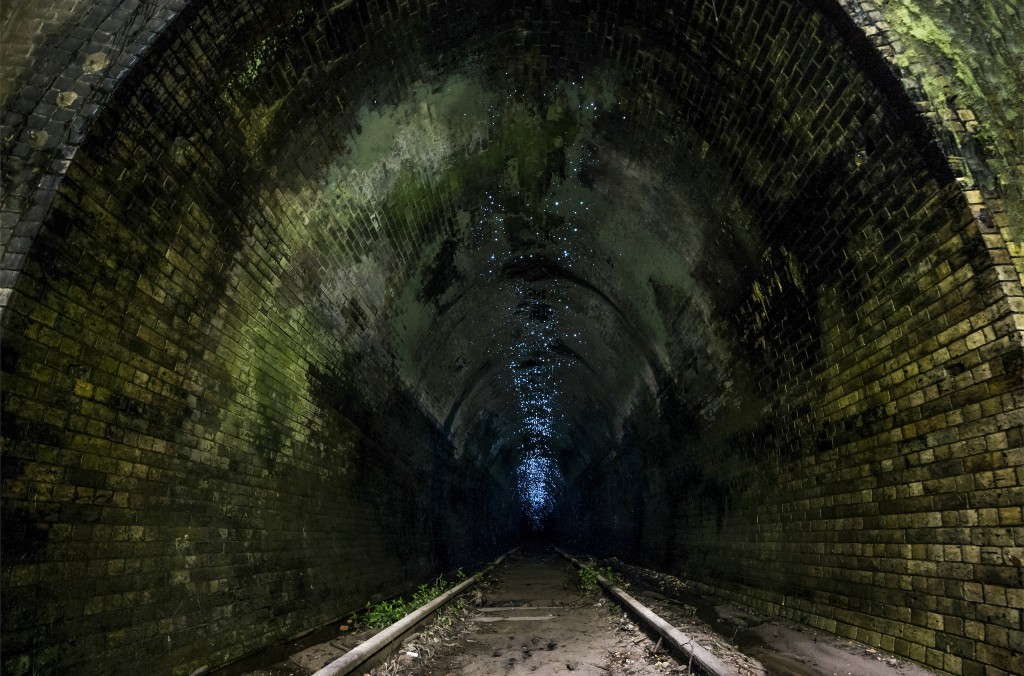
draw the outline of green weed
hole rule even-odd
[[[598,580],[598,576],[602,577],[606,580],[613,586],[623,586],[623,580],[611,567],[601,567],[599,568],[589,564],[583,564],[578,571],[578,587],[581,593],[588,594],[597,591],[599,585]]]
[[[451,585],[440,577],[431,584],[425,583],[420,585],[408,602],[400,597],[396,599],[382,601],[376,604],[367,603],[363,611],[356,619],[356,626],[361,629],[383,628],[393,624],[418,608],[426,604],[446,591]]]
[[[578,572],[578,586],[580,591],[585,594],[589,594],[597,590],[598,584],[597,578],[598,574],[596,569],[588,565],[582,565]]]

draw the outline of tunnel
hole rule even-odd
[[[1022,10],[1013,3],[916,0],[55,0],[6,3],[3,21],[2,625],[4,674],[191,673],[224,665],[456,567],[468,570],[521,542],[548,542],[686,577],[711,593],[912,659],[944,674],[991,676],[1024,672],[1023,248],[1024,140],[1018,103],[1024,87]]]

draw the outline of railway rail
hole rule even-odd
[[[499,588],[472,623],[478,630],[458,652],[446,655],[440,663],[427,667],[417,661],[421,656],[412,650],[398,655],[404,664],[392,667],[392,673],[508,673],[522,667],[535,673],[577,671],[583,673],[604,673],[602,663],[612,659],[640,663],[639,652],[628,652],[642,640],[620,632],[625,627],[636,633],[631,623],[618,620],[621,614],[606,612],[611,605],[601,600],[582,603],[572,575],[549,554],[533,555],[522,556],[515,571],[505,570],[504,588]],[[680,659],[671,667],[677,673],[690,673],[708,676],[749,676],[763,671],[735,668],[668,623],[657,614],[602,576],[597,580],[607,597],[619,605],[652,640],[658,640],[653,650],[648,646],[647,657],[656,653],[663,644]],[[315,672],[312,676],[340,676],[365,673],[394,655],[399,646],[452,601],[469,591],[477,581],[510,558],[512,551],[447,592]],[[557,553],[578,568],[584,564],[558,549]]]

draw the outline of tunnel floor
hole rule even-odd
[[[686,674],[690,672],[636,626],[615,603],[600,594],[580,592],[577,570],[549,549],[529,548],[515,552],[467,597],[471,607],[462,621],[441,631],[425,630],[408,638],[390,661],[370,672],[376,676],[413,675],[417,676],[515,674]],[[929,676],[933,672],[860,643],[824,633],[798,623],[758,616],[745,608],[692,592],[670,591],[657,580],[665,575],[648,571],[654,577],[634,578],[630,570],[631,594],[654,611],[746,676]],[[307,676],[376,633],[372,631],[338,634],[336,625],[289,646],[283,645],[217,672],[221,676]]]
[[[629,620],[615,604],[602,596],[581,594],[577,584],[578,574],[572,565],[544,549],[518,553],[494,574],[494,578],[485,590],[481,605],[468,619],[453,649],[417,665],[406,659],[398,672],[437,676],[454,673],[466,676],[526,673],[543,675],[568,673],[593,674],[625,673],[642,675],[689,672],[662,651]]]

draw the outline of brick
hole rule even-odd
[[[362,606],[368,596],[393,593],[443,566],[481,557],[509,535],[496,496],[514,497],[493,475],[505,470],[502,451],[453,442],[443,421],[453,400],[496,397],[446,384],[487,370],[481,348],[438,319],[451,348],[398,326],[440,316],[446,288],[471,289],[463,262],[456,282],[444,277],[443,241],[468,242],[485,223],[483,190],[516,199],[503,218],[544,220],[543,234],[516,220],[523,251],[563,237],[552,210],[539,206],[545,175],[559,173],[549,134],[571,146],[577,131],[600,142],[582,119],[496,107],[477,131],[458,127],[443,143],[475,133],[476,146],[416,169],[416,156],[366,171],[352,194],[394,181],[395,204],[331,194],[326,187],[346,180],[363,97],[386,110],[421,79],[445,89],[418,57],[464,43],[479,16],[513,19],[537,39],[535,60],[495,39],[488,52],[539,100],[560,71],[604,60],[629,82],[606,82],[620,101],[604,123],[609,138],[637,137],[611,153],[598,142],[596,170],[616,172],[614,155],[639,151],[636,171],[650,175],[647,155],[673,157],[702,177],[615,189],[632,245],[652,264],[594,254],[602,284],[638,273],[638,287],[607,290],[643,348],[619,350],[614,321],[590,336],[608,370],[618,358],[648,365],[614,416],[626,435],[598,451],[580,445],[578,539],[679,569],[775,612],[885,647],[951,674],[1014,671],[1006,648],[1019,630],[1019,572],[1005,557],[1021,536],[1019,445],[1019,297],[1020,250],[1006,246],[1009,214],[976,183],[993,180],[955,148],[966,196],[929,148],[965,142],[964,124],[992,124],[984,109],[922,90],[941,80],[901,66],[899,82],[871,58],[897,58],[913,35],[884,9],[843,0],[865,35],[850,35],[845,17],[786,0],[711,19],[684,2],[671,13],[597,5],[591,21],[572,26],[571,11],[518,5],[465,13],[457,3],[403,3],[402,12],[343,4],[288,29],[291,3],[178,3],[181,13],[120,36],[129,12],[108,3],[27,3],[39,35],[66,35],[61,47],[16,51],[14,66],[32,74],[9,112],[11,155],[23,163],[4,199],[20,231],[4,260],[5,348],[20,351],[4,368],[5,444],[23,475],[5,481],[4,508],[14,499],[46,534],[24,539],[31,561],[11,589],[56,588],[74,645],[37,647],[47,607],[5,636],[4,671],[97,673],[143,668],[190,674],[209,659],[221,664]],[[653,243],[639,213],[657,201],[666,226]],[[394,314],[418,291],[438,291],[411,319]],[[917,114],[936,125],[961,125],[930,145]],[[203,607],[177,615],[170,581]],[[271,33],[282,41],[273,59],[252,59]],[[461,311],[467,327],[494,310],[484,303]],[[985,1],[984,21],[1006,20],[1005,4]],[[1007,33],[970,27],[953,44]],[[971,69],[996,96],[1013,87],[989,87],[994,68]],[[30,127],[50,134],[39,148],[20,138]],[[554,41],[545,22],[557,14],[567,22]],[[520,121],[491,132],[493,111]],[[63,108],[57,95],[70,90],[81,99]],[[984,648],[969,656],[960,632]],[[989,165],[1009,154],[985,151]],[[428,105],[423,125],[439,124]]]

